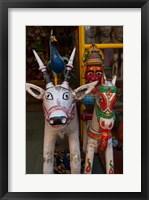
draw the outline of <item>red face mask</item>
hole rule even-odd
[[[85,78],[87,82],[92,82],[98,80],[99,82],[99,84],[101,84],[101,80],[103,73],[102,67],[98,66],[87,66],[85,74]]]

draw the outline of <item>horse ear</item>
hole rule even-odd
[[[107,84],[107,80],[105,74],[104,72],[101,80],[101,85],[106,85]]]
[[[96,85],[97,85],[98,81],[93,81],[95,82],[89,83],[79,87],[73,91],[74,93],[75,99],[77,100],[81,100],[82,99],[92,91]]]
[[[26,91],[32,95],[34,97],[38,99],[43,99],[43,97],[45,90],[40,87],[37,86],[29,83],[26,83]]]
[[[115,85],[116,83],[117,76],[115,75],[114,75],[112,80],[112,84]]]

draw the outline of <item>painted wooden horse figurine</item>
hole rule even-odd
[[[38,99],[43,99],[43,107],[45,118],[44,142],[43,153],[43,157],[44,161],[43,166],[43,174],[50,174],[54,173],[53,169],[54,165],[54,155],[55,143],[58,136],[60,136],[62,139],[66,133],[68,136],[70,152],[70,159],[71,173],[76,174],[80,174],[81,164],[80,152],[79,139],[79,126],[77,114],[76,104],[76,100],[81,100],[86,95],[92,91],[97,83],[97,81],[89,84],[84,85],[74,90],[69,87],[70,73],[73,67],[73,61],[75,53],[75,47],[67,65],[67,69],[65,74],[65,78],[61,85],[54,86],[47,72],[47,69],[35,51],[33,51],[40,68],[39,68],[42,72],[47,83],[45,90],[35,85],[26,82],[26,90],[33,96]]]
[[[99,87],[99,92],[97,96],[92,119],[91,124],[88,130],[88,137],[86,153],[85,166],[85,174],[91,174],[94,155],[94,153],[98,151],[98,147],[100,151],[105,151],[106,171],[107,174],[113,174],[114,172],[113,148],[112,143],[112,138],[111,131],[114,125],[115,118],[115,114],[112,110],[116,99],[116,85],[115,87],[116,80],[116,76],[113,77],[112,82],[106,80],[106,78],[104,74],[102,78],[101,84]]]

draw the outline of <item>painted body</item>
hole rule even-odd
[[[94,109],[92,121],[90,126],[88,130],[88,136],[86,153],[85,172],[86,174],[90,174],[92,171],[92,167],[94,155],[95,152],[100,151],[105,151],[106,169],[106,174],[110,174],[114,173],[114,164],[113,155],[112,138],[111,131],[114,125],[115,118],[115,114],[113,111],[113,107],[115,102],[116,96],[116,88],[115,84],[116,80],[116,76],[115,75],[112,81],[112,82],[107,81],[104,75],[103,77],[101,85],[100,87],[99,85],[99,92],[96,101]],[[90,161],[90,170],[88,173],[88,161]]]
[[[53,172],[55,143],[58,136],[60,136],[62,139],[66,133],[68,136],[70,152],[70,159],[71,173],[76,174],[80,174],[81,164],[80,152],[79,137],[79,130],[77,113],[76,106],[76,100],[81,100],[86,95],[91,92],[97,83],[97,82],[92,83],[84,85],[74,90],[69,87],[69,72],[73,66],[72,67],[73,58],[75,53],[75,49],[74,49],[67,65],[67,71],[65,79],[61,85],[54,86],[50,79],[48,75],[45,67],[35,51],[34,52],[36,58],[40,67],[40,69],[44,74],[44,76],[47,82],[45,90],[35,85],[27,83],[26,86],[26,90],[33,96],[38,99],[43,99],[43,107],[45,118],[44,142],[43,157],[44,158],[43,171],[44,174],[52,174]]]
[[[59,54],[56,48],[55,42],[57,41],[55,37],[56,36],[51,36],[50,39],[50,44],[51,42],[50,48],[51,46],[51,53],[50,51],[51,55],[51,60],[50,58],[51,62],[51,67],[54,73],[55,72],[56,74],[63,73],[65,69],[65,65],[63,60],[61,56]]]

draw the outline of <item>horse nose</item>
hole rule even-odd
[[[52,125],[65,125],[67,122],[67,118],[65,116],[61,116],[59,117],[51,117],[49,120],[49,124]]]

